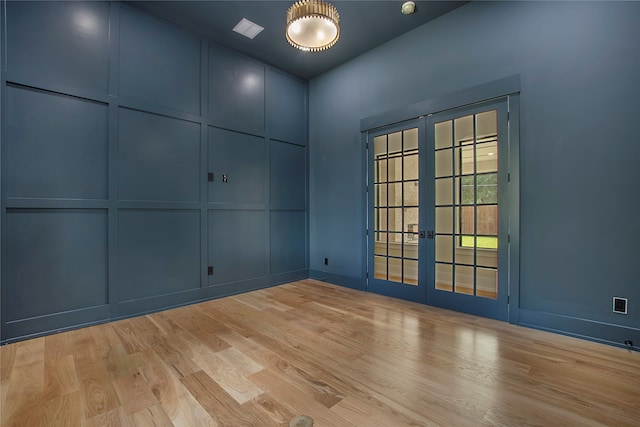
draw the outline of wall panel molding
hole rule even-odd
[[[44,2],[11,2],[7,8],[8,31],[3,36],[8,69],[2,72],[1,184],[2,278],[0,308],[0,343],[8,342],[238,293],[308,277],[306,146],[307,134],[307,83],[123,2],[67,2],[62,7]],[[271,147],[284,144],[271,141],[272,127],[279,138],[290,139],[301,155],[281,157],[271,165]],[[296,210],[293,224],[276,220],[283,214],[270,212],[271,192],[281,207]],[[87,219],[100,214],[99,226],[90,221],[68,223],[68,213]],[[44,261],[24,249],[39,241]],[[83,28],[75,21],[84,13],[97,28]],[[90,270],[75,267],[70,260],[84,258]],[[295,184],[284,179],[287,170],[295,171]],[[207,266],[218,265],[220,274],[209,276]],[[19,265],[28,265],[32,274],[17,273]],[[294,190],[295,202],[287,204],[287,191]],[[40,278],[38,268],[52,276],[51,281]],[[29,230],[47,229],[42,236],[34,236]],[[214,183],[208,180],[208,172],[216,173]],[[88,270],[95,275],[87,287]],[[287,112],[295,104],[296,118]],[[278,260],[273,274],[272,259]],[[275,215],[277,226],[270,226]]]

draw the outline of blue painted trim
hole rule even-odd
[[[118,303],[112,311],[110,321],[142,315],[220,298],[228,296],[261,289],[308,278],[308,269],[275,275],[268,277],[263,277],[209,286],[205,288],[199,288],[157,296]]]
[[[517,324],[519,320],[520,282],[520,153],[520,113],[519,94],[513,94],[508,96],[509,125],[509,157],[508,161],[510,178],[508,195],[509,229],[510,242],[509,251],[510,260],[509,265],[509,288],[508,321],[513,324]]]
[[[303,269],[301,270],[293,271],[270,275],[268,285],[263,287],[274,286],[279,285],[291,282],[305,279],[309,278],[309,269]]]
[[[6,50],[7,31],[6,8],[6,1],[0,0],[0,101],[0,345],[3,341],[3,337],[6,335],[5,328],[6,328],[4,314],[6,311],[4,306],[6,299],[5,295],[6,291],[3,285],[6,281],[5,275],[6,231],[3,226],[6,222],[5,193],[5,183],[3,178],[4,172],[5,146],[6,126],[2,125],[6,122],[6,110],[5,106],[6,94]]]
[[[634,349],[640,351],[640,328],[634,328],[620,325],[573,317],[560,315],[552,313],[525,309],[520,308],[518,313],[519,317],[518,325],[578,338],[609,345],[626,348],[624,344],[624,340],[632,340],[635,344]]]
[[[109,308],[108,304],[84,309],[75,310],[30,318],[6,322],[5,327],[6,335],[12,337],[2,344],[14,341],[26,339],[74,328],[80,325],[87,325],[105,322],[109,317]]]
[[[520,91],[520,75],[515,75],[470,88],[450,94],[446,94],[378,115],[365,118],[361,120],[360,129],[362,131],[370,130],[422,116],[465,106],[518,92]]]
[[[309,278],[333,284],[338,285],[357,290],[366,291],[367,288],[366,283],[366,279],[347,276],[338,275],[326,272],[319,270],[309,270]]]
[[[72,88],[65,85],[60,85],[45,78],[41,79],[27,78],[17,73],[8,71],[4,73],[7,84],[18,86],[44,92],[68,96],[98,102],[105,104],[112,102],[114,99],[105,93],[90,91],[76,88]]]
[[[368,250],[369,240],[373,237],[368,234],[369,228],[369,208],[368,203],[369,191],[361,191],[362,221],[363,227],[362,234],[364,237],[362,240],[361,247],[362,255],[361,260],[362,264],[361,275],[364,279],[365,287],[363,290],[368,290],[369,286],[368,271],[369,273],[369,255]],[[368,185],[373,185],[373,183],[369,183],[369,162],[368,141],[369,137],[368,132],[361,132],[361,171],[362,169],[360,188],[368,188]]]

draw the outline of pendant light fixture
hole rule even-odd
[[[332,47],[338,40],[340,32],[339,23],[339,15],[337,9],[329,3],[323,0],[299,0],[290,7],[287,11],[287,16],[286,37],[290,44],[295,47],[304,51],[321,51]]]

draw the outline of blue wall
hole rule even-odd
[[[113,2],[8,2],[2,40],[2,336],[4,342],[76,326],[109,320],[308,277],[307,83],[128,6]]]
[[[640,147],[636,125],[640,112],[640,25],[640,4],[635,2],[473,2],[359,57],[310,81],[310,268],[313,275],[351,286],[364,288],[364,200],[364,168],[359,120],[513,75],[520,75],[521,245],[519,323],[619,344],[629,337],[640,342],[640,199],[638,195]],[[629,315],[612,313],[612,296],[629,297]],[[325,257],[331,259],[328,266],[322,265]]]

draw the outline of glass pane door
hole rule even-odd
[[[417,301],[425,301],[424,285],[420,288],[420,255],[421,251],[420,224],[420,169],[419,128],[417,126],[371,136],[369,143],[369,194],[370,216],[369,224],[370,272],[369,289],[375,292]]]
[[[487,106],[452,114],[438,114],[429,119],[428,128],[433,144],[434,212],[434,276],[432,297],[436,305],[494,318],[506,319],[507,309],[506,265],[505,250],[508,234],[508,221],[501,218],[507,210],[505,201],[507,182],[506,164],[502,157],[507,157],[506,134],[506,105],[500,104]]]

